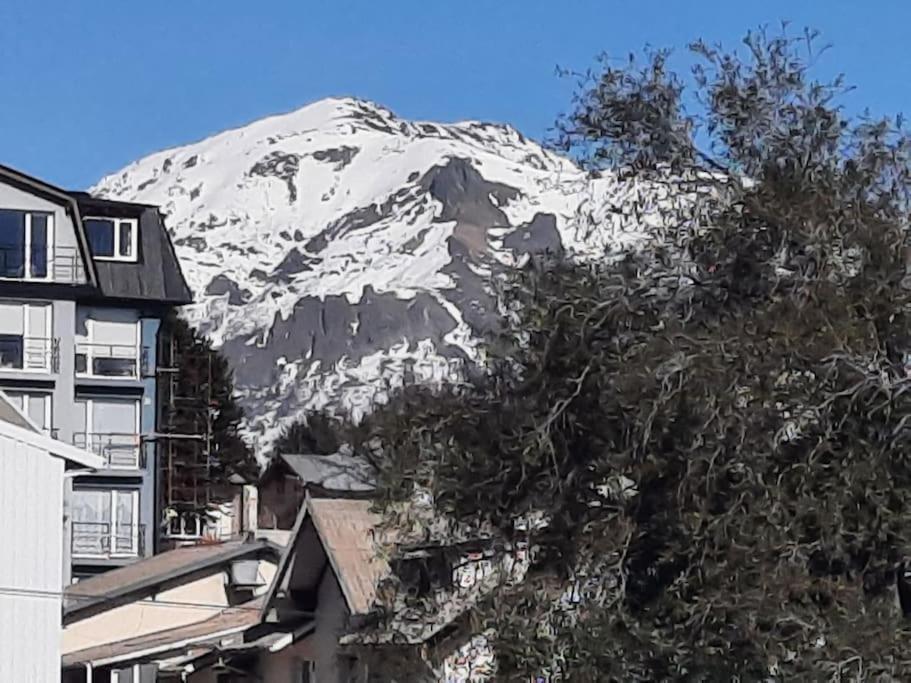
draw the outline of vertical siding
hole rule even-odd
[[[62,518],[63,464],[62,460],[19,440],[0,434],[0,682],[56,682],[60,681],[60,651],[62,570]]]

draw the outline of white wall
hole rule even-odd
[[[63,551],[63,460],[22,441],[0,433],[0,548],[4,554],[0,566],[0,682],[29,681],[54,683],[60,680],[61,599]]]

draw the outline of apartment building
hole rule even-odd
[[[105,465],[91,474],[73,477],[66,496],[66,551],[70,553],[72,577],[89,576],[153,554],[158,524],[155,441],[159,409],[156,393],[156,346],[162,322],[172,308],[189,303],[191,296],[157,207],[104,200],[79,192],[68,192],[9,168],[0,166],[0,389],[49,436],[99,454]]]

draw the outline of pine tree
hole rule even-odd
[[[330,455],[338,452],[345,439],[344,435],[347,428],[345,421],[325,411],[310,412],[302,418],[287,426],[276,441],[274,447],[274,453]]]
[[[162,471],[162,480],[170,489],[165,495],[185,508],[200,508],[219,499],[228,488],[229,480],[234,474],[251,481],[258,475],[258,467],[251,451],[240,434],[243,412],[234,395],[233,378],[227,359],[213,347],[210,341],[177,315],[168,318],[162,338],[171,341],[166,355],[174,366],[161,380],[171,386],[160,386],[162,430],[173,438],[161,440],[170,452],[171,471]],[[168,468],[168,457],[162,457],[160,467]]]

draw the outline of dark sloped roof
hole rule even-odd
[[[120,641],[95,646],[63,655],[62,664],[64,668],[79,666],[89,663],[97,663],[109,660],[129,661],[130,656],[150,655],[188,646],[195,643],[204,643],[208,639],[214,639],[231,632],[240,631],[259,623],[259,614],[263,599],[259,598],[238,606],[226,608],[212,617],[180,627],[143,635]]]
[[[0,179],[65,207],[72,216],[76,228],[77,238],[89,284],[97,288],[99,297],[175,305],[192,303],[192,295],[181,270],[174,248],[158,207],[150,205],[102,199],[81,191],[67,191],[11,168],[0,164]],[[91,257],[82,221],[83,216],[105,216],[138,219],[139,235],[138,261],[134,262],[97,261]]]
[[[163,219],[157,207],[95,198],[83,193],[73,193],[83,216],[138,218],[139,241],[137,262],[95,261],[95,267],[102,296],[133,300],[149,301],[180,305],[192,302],[192,296],[183,274]]]
[[[160,586],[237,559],[251,556],[270,556],[279,558],[280,548],[265,540],[238,540],[223,543],[189,546],[165,552],[79,582],[66,588],[64,592],[64,614],[68,622],[77,621],[82,613],[93,614],[108,603],[120,603],[126,598],[137,598]]]

